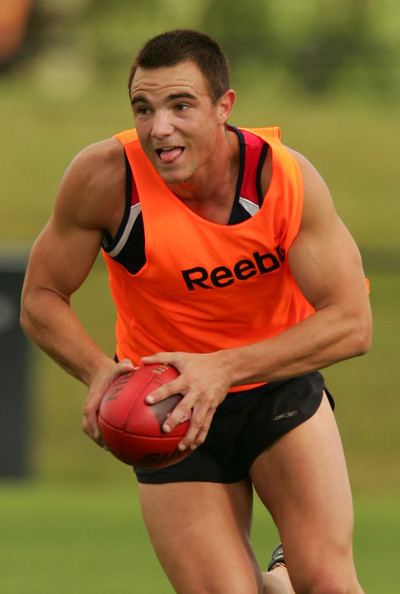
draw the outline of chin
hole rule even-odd
[[[180,171],[167,171],[163,168],[157,168],[157,172],[158,172],[160,176],[166,184],[171,185],[179,184],[187,182],[191,176],[188,172]]]

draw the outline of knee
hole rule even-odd
[[[314,575],[313,579],[307,583],[300,584],[296,589],[295,587],[296,594],[362,594],[362,591],[356,579],[350,578],[347,576],[339,574],[334,574],[331,572],[320,572],[316,575]]]

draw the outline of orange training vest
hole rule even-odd
[[[119,359],[126,357],[137,363],[142,356],[161,351],[180,351],[202,353],[241,346],[277,335],[315,312],[299,289],[290,271],[287,260],[287,252],[298,232],[302,218],[303,190],[301,172],[295,159],[279,140],[279,128],[248,129],[266,141],[272,152],[272,179],[259,212],[239,224],[223,225],[205,220],[191,210],[170,191],[142,150],[134,129],[115,135],[124,147],[132,170],[140,199],[145,235],[146,264],[137,274],[132,274],[107,254],[103,253],[108,268],[110,285],[117,310],[117,355]]]

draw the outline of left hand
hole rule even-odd
[[[208,432],[217,406],[223,401],[231,386],[231,381],[228,364],[223,350],[207,354],[195,354],[179,352],[169,353],[159,353],[141,359],[144,364],[169,364],[175,367],[180,373],[179,377],[159,388],[147,396],[146,400],[147,404],[154,404],[165,399],[174,394],[181,393],[183,397],[164,423],[162,428],[166,432],[170,432],[186,418],[191,417],[191,422],[187,433],[178,446],[181,451],[188,448],[195,449],[205,441]]]

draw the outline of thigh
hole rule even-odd
[[[249,543],[252,507],[252,488],[249,480],[236,483],[224,484],[201,482],[181,482],[162,484],[139,484],[140,501],[146,526],[155,551],[171,583],[179,594],[221,594],[226,592],[241,594],[256,594],[261,591],[261,576]]]
[[[352,559],[352,539],[353,517],[351,493],[341,441],[331,408],[325,396],[318,411],[307,421],[284,436],[259,456],[252,465],[250,475],[256,490],[273,517],[280,533],[292,582],[301,591],[321,574],[321,567],[326,572],[339,570],[349,576],[349,583],[355,580]]]

